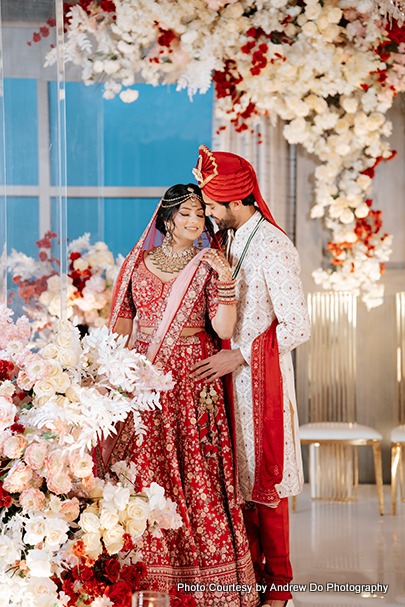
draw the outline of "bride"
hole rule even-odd
[[[198,361],[217,353],[220,339],[226,340],[231,337],[236,321],[235,289],[230,267],[216,243],[210,222],[206,218],[200,189],[194,184],[184,185],[178,184],[168,189],[140,240],[125,260],[116,284],[110,323],[115,332],[128,336],[129,345],[171,373],[176,383],[172,391],[161,393],[161,409],[143,414],[147,432],[142,443],[135,437],[130,415],[112,442],[101,445],[99,464],[104,472],[119,460],[133,461],[137,467],[140,485],[148,486],[153,480],[164,487],[166,495],[176,503],[183,522],[181,529],[165,531],[159,539],[147,533],[142,538],[142,557],[148,568],[148,584],[155,589],[168,593],[177,587],[193,595],[198,606],[252,607],[258,604],[253,569],[244,527],[236,481],[232,445],[226,416],[223,385],[220,379],[209,384],[193,381],[189,370]],[[194,243],[203,244],[203,238],[211,248],[198,249]]]

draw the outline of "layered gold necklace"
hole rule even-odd
[[[177,273],[181,271],[197,253],[198,249],[193,245],[179,252],[173,252],[167,245],[163,244],[155,248],[148,254],[153,264],[161,271],[167,273]]]

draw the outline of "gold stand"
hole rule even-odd
[[[396,515],[396,509],[398,486],[398,477],[399,475],[400,491],[400,497],[402,502],[405,502],[404,491],[405,482],[404,481],[404,472],[405,466],[403,460],[404,460],[405,450],[403,450],[405,443],[396,442],[391,443],[391,486],[392,508],[392,515]]]
[[[357,499],[358,477],[358,465],[357,446],[371,445],[373,449],[374,464],[380,514],[384,515],[382,466],[381,453],[381,441],[376,439],[330,440],[308,440],[302,439],[301,443],[315,446],[320,449],[315,468],[309,460],[311,494],[311,498],[316,499],[334,501],[352,501]],[[296,512],[296,497],[292,498],[292,512]]]

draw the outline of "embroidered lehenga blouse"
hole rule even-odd
[[[164,487],[166,496],[175,502],[183,522],[181,529],[163,531],[162,537],[152,537],[148,532],[143,536],[141,544],[142,558],[148,569],[148,584],[155,589],[168,592],[180,583],[188,584],[199,607],[253,607],[259,603],[254,588],[254,574],[234,477],[233,456],[225,409],[222,382],[218,380],[212,383],[219,398],[212,410],[200,404],[199,394],[206,385],[190,378],[190,369],[196,362],[213,354],[218,350],[210,334],[203,330],[192,337],[180,337],[174,345],[164,369],[171,372],[176,383],[173,391],[160,393],[161,409],[145,413],[143,419],[148,429],[142,444],[133,436],[133,427],[129,417],[112,453],[110,465],[123,459],[134,461],[138,468],[141,484],[146,487],[154,481]],[[148,270],[142,258],[135,266],[131,281],[131,289],[120,312],[121,317],[133,318],[136,308],[141,326],[156,327],[161,320],[169,294],[176,284],[176,277],[164,284]],[[203,327],[208,316],[211,320],[217,311],[217,281],[211,273],[200,296],[196,299],[185,326]],[[146,354],[152,335],[139,332],[134,348],[141,353]],[[245,593],[237,589],[237,585],[244,586]],[[181,306],[177,314],[185,313]]]

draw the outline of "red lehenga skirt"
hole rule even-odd
[[[218,380],[212,384],[219,398],[213,409],[200,404],[200,393],[206,384],[194,381],[190,376],[190,369],[196,362],[215,353],[215,347],[209,335],[202,331],[198,336],[181,337],[166,366],[166,370],[171,371],[176,384],[171,392],[161,393],[160,401],[163,408],[142,414],[148,430],[142,442],[133,437],[133,426],[128,419],[113,453],[113,461],[132,460],[137,466],[143,486],[148,486],[154,481],[164,487],[166,496],[175,501],[184,525],[179,529],[163,531],[163,537],[157,538],[146,532],[141,541],[142,559],[148,567],[148,584],[156,590],[169,593],[180,584],[184,584],[183,592],[193,595],[199,607],[252,607],[260,604],[255,589],[255,579],[237,489],[234,482],[233,456],[225,409],[222,382]],[[141,334],[133,349],[146,355],[150,339],[149,335]]]

